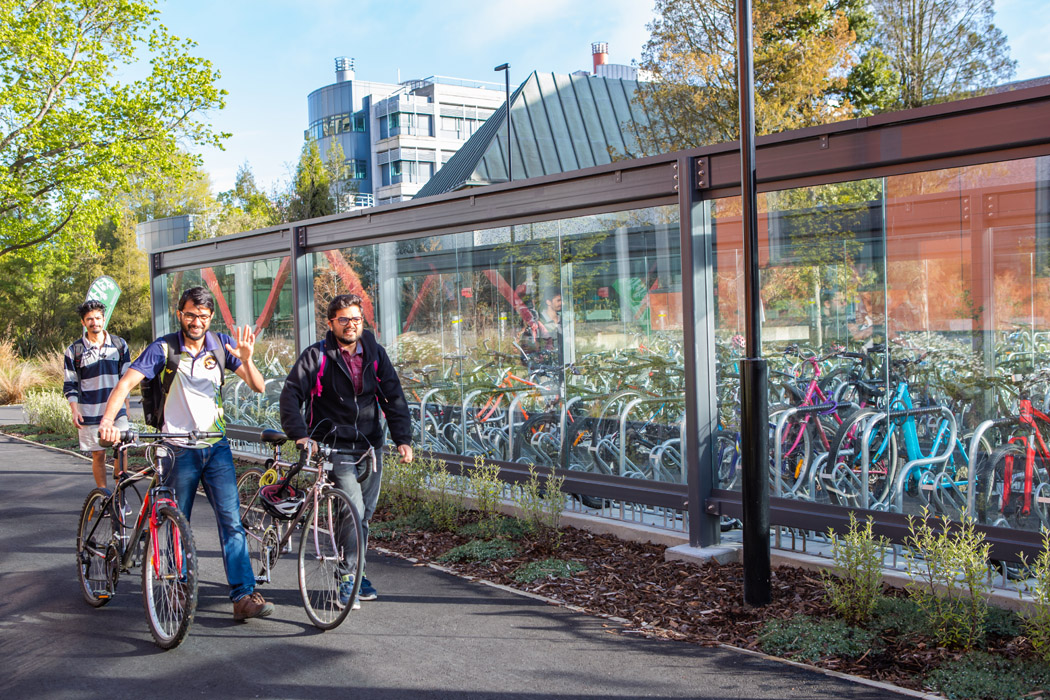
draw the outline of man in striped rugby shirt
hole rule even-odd
[[[105,449],[100,446],[97,435],[99,424],[112,390],[130,365],[131,359],[127,343],[121,338],[110,334],[104,329],[105,306],[97,300],[88,300],[79,306],[78,310],[85,334],[67,348],[64,359],[65,377],[63,392],[70,404],[73,421],[79,432],[80,450],[91,453],[93,474],[98,487],[106,487]],[[127,401],[117,416],[116,427],[123,430],[128,428]],[[115,474],[119,471],[119,466],[114,464]]]

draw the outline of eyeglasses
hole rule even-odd
[[[346,327],[350,324],[359,325],[363,320],[363,316],[355,316],[351,317],[338,317],[329,320],[337,324],[341,327]]]
[[[180,312],[179,312],[185,320],[191,323],[198,321],[205,324],[209,322],[212,316],[211,314],[200,314],[200,315],[187,312]]]

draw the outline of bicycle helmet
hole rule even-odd
[[[291,520],[297,515],[305,500],[305,492],[289,485],[282,487],[280,483],[263,486],[259,492],[259,499],[264,509],[275,518],[283,520]]]

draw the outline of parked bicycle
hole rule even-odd
[[[157,645],[164,649],[176,648],[188,634],[197,603],[198,574],[196,549],[188,521],[177,506],[173,489],[163,485],[164,447],[160,442],[166,440],[185,440],[191,442],[220,437],[221,433],[202,432],[142,434],[125,430],[114,450],[119,459],[130,449],[145,446],[149,465],[131,474],[126,468],[118,479],[113,493],[105,488],[96,488],[88,494],[80,515],[77,538],[78,576],[85,601],[94,607],[103,607],[114,597],[120,576],[141,563],[143,601],[151,633]],[[137,484],[149,479],[145,492],[141,494]]]

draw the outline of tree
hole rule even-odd
[[[1010,58],[1006,37],[994,24],[994,0],[871,0],[878,28],[871,39],[887,60],[899,83],[899,96],[891,106],[897,110],[960,98],[1008,80],[1015,74],[1016,62]]]
[[[249,164],[245,162],[238,169],[234,186],[231,190],[219,193],[217,198],[222,207],[219,219],[217,235],[223,235],[260,228],[279,223],[280,213],[276,204],[256,183]]]
[[[156,0],[38,0],[32,1],[0,0],[0,257],[46,245],[62,245],[94,229],[105,218],[114,193],[132,190],[131,185],[179,178],[184,159],[178,144],[217,145],[227,135],[214,133],[200,118],[209,109],[223,108],[225,92],[215,86],[219,75],[208,61],[190,55],[194,43],[170,35],[157,21]],[[122,82],[120,71],[134,70],[143,49],[150,55],[148,76]]]
[[[286,221],[295,221],[329,215],[337,212],[337,204],[332,188],[341,180],[345,167],[342,148],[336,143],[329,151],[327,160],[323,160],[316,141],[308,138],[303,147],[293,180],[286,217]]]
[[[738,132],[735,3],[731,0],[656,0],[656,18],[649,26],[652,35],[644,48],[640,67],[652,74],[652,81],[640,83],[638,104],[647,111],[648,125],[638,127],[644,150],[649,154],[735,140]],[[856,36],[852,26],[866,19],[860,0],[825,3],[819,0],[757,0],[753,14],[756,128],[762,134],[838,120],[851,114],[845,94],[849,70],[858,60],[851,50]]]

